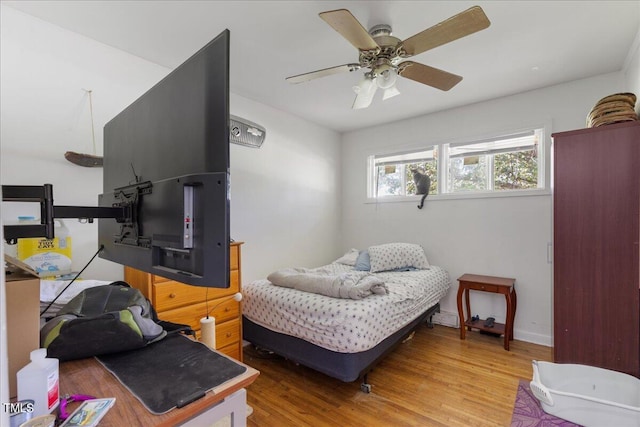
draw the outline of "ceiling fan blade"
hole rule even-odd
[[[380,48],[367,31],[356,18],[352,15],[350,11],[346,9],[338,9],[340,10],[329,11],[320,13],[319,16],[339,33],[360,51],[375,50]]]
[[[359,86],[353,87],[357,94],[351,109],[360,109],[369,107],[372,102],[377,89],[377,85],[374,79],[366,76],[360,81]]]
[[[345,72],[350,72],[355,71],[361,68],[360,64],[347,64],[315,71],[294,76],[287,77],[285,80],[291,83],[295,84],[304,82],[318,78],[340,73]]]
[[[442,45],[482,30],[490,26],[490,22],[481,7],[474,6],[411,37],[403,41],[402,45],[405,52],[405,57],[413,56]]]
[[[462,77],[445,71],[422,64],[411,61],[404,61],[398,65],[398,74],[403,77],[431,86],[444,91],[448,91],[462,80]]]

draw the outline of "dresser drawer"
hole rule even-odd
[[[222,348],[218,348],[216,349],[217,351],[237,360],[242,360],[241,357],[241,347],[237,344],[239,343],[234,343],[232,344]]]
[[[216,318],[216,350],[220,351],[239,360],[240,352],[240,320],[235,319],[221,323],[220,324]],[[196,337],[199,341],[202,339],[202,335],[201,330],[196,330]]]
[[[200,329],[200,319],[206,317],[207,303],[196,304],[176,309],[158,312],[159,319],[170,322],[189,325],[193,329],[197,331]],[[216,323],[220,323],[229,320],[238,318],[240,314],[240,303],[232,299],[220,304],[210,315],[216,318]],[[210,301],[208,308],[211,310],[213,306]]]
[[[215,318],[217,323],[221,323],[234,318],[239,318],[241,311],[240,306],[240,302],[236,301],[233,299],[229,299],[222,302],[219,300],[210,301],[208,305],[210,311],[209,315]]]
[[[174,281],[166,281],[159,283],[154,283],[152,287],[153,296],[152,300],[157,312],[161,312],[172,309],[205,301],[207,288],[182,284]]]
[[[239,289],[238,270],[232,270],[230,276],[230,288],[226,289],[220,289],[186,285],[173,281],[169,281],[153,284],[153,296],[152,301],[157,312],[169,310],[184,306],[206,301],[207,294],[211,300],[215,294],[215,298],[235,294]]]
[[[240,323],[237,318],[223,323],[216,323],[216,348],[223,348],[230,345],[235,343],[237,344],[240,340]]]
[[[176,309],[160,312],[158,312],[158,318],[161,320],[181,324],[189,325],[193,330],[200,330],[200,319],[206,316],[206,308],[205,303],[200,303]]]

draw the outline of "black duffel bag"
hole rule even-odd
[[[120,352],[140,348],[162,339],[167,335],[166,326],[172,331],[181,331],[192,332],[188,326],[159,321],[156,312],[149,300],[138,290],[121,281],[110,283],[112,284],[89,288],[82,291],[61,308],[59,312],[40,329],[41,347],[47,349],[47,356],[64,361]]]

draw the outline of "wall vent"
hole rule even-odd
[[[260,148],[264,141],[266,136],[266,131],[264,127],[245,119],[230,114],[230,142],[237,144],[255,148]]]

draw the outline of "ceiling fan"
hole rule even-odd
[[[359,62],[341,65],[285,78],[291,83],[301,83],[318,78],[343,72],[351,72],[364,68],[369,69],[354,90],[357,94],[352,109],[367,108],[371,103],[378,87],[384,90],[383,99],[387,99],[400,93],[395,86],[398,75],[447,92],[461,81],[462,77],[439,69],[405,59],[487,28],[491,24],[481,7],[474,6],[404,40],[399,39],[391,35],[391,26],[383,24],[374,26],[368,32],[348,10],[344,9],[323,12],[318,15],[359,50]]]

